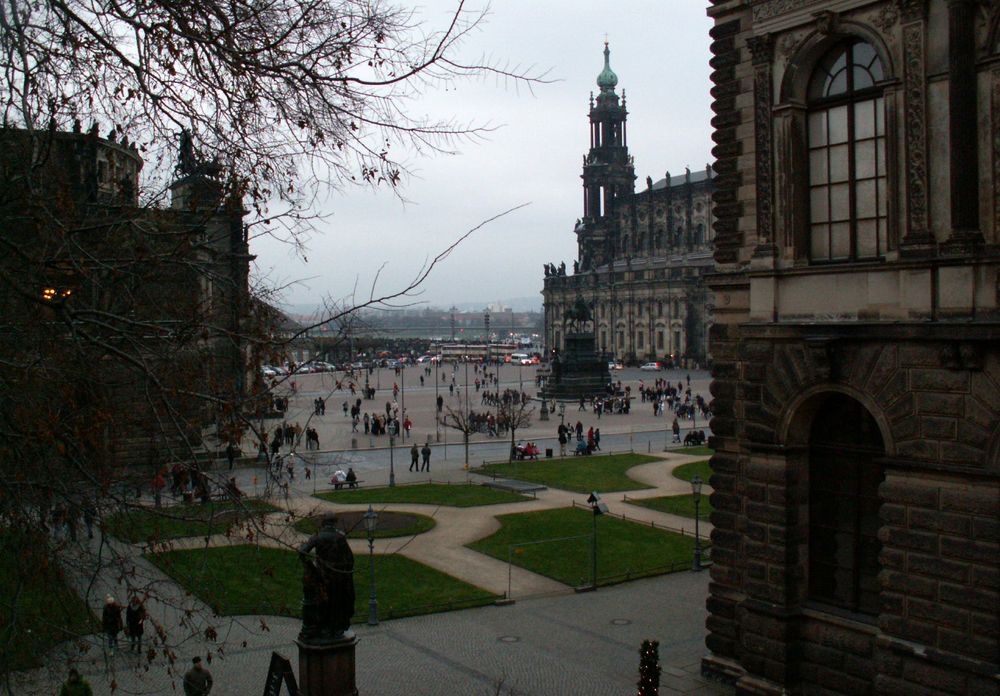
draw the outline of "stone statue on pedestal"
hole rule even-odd
[[[355,597],[353,576],[354,558],[345,534],[337,528],[337,516],[328,515],[323,518],[320,530],[309,538],[299,549],[304,568],[303,583],[303,623],[299,639],[305,643],[320,644],[347,639],[354,609]],[[309,553],[315,549],[315,556]]]

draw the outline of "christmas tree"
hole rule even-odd
[[[638,688],[638,696],[657,696],[661,669],[658,657],[658,641],[644,640],[640,650],[640,662]]]

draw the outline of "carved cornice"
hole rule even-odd
[[[753,7],[753,19],[755,23],[773,18],[786,13],[802,9],[808,6],[821,4],[824,0],[769,0],[759,3]]]
[[[903,24],[925,20],[927,16],[927,0],[899,0],[899,7]]]
[[[765,35],[753,36],[747,39],[747,46],[750,51],[753,65],[758,66],[763,64],[770,63],[773,56],[774,38],[772,34],[763,34]]]

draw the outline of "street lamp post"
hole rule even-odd
[[[699,528],[699,509],[701,490],[703,482],[699,475],[696,474],[691,480],[691,484],[695,509],[695,541],[694,554],[692,568],[693,572],[702,570],[701,559],[701,552]]]
[[[370,556],[370,592],[368,625],[373,626],[378,624],[378,616],[373,547],[374,549],[374,534],[376,529],[378,516],[370,504],[368,510],[363,517],[368,540]]]
[[[597,590],[597,517],[608,512],[608,507],[601,499],[596,491],[590,494],[587,501],[592,506],[593,516],[593,525],[591,551],[591,577],[592,575],[591,589]]]
[[[388,427],[390,440],[390,468],[389,487],[395,487],[394,464],[394,443],[396,432],[396,424],[395,420],[391,420]]]
[[[440,423],[441,415],[438,404],[439,379],[440,354],[434,358],[435,371],[434,375],[435,385],[435,404],[434,408],[436,429],[436,442],[440,442],[441,438],[440,433]]]

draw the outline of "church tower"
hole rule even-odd
[[[588,270],[613,260],[621,243],[617,228],[617,207],[634,193],[634,165],[627,148],[626,112],[624,94],[620,104],[615,89],[619,79],[609,65],[609,46],[605,40],[603,69],[596,79],[600,91],[596,99],[591,95],[589,116],[590,124],[590,151],[584,158],[582,178],[584,189],[584,216],[576,231],[578,237],[580,270]]]

